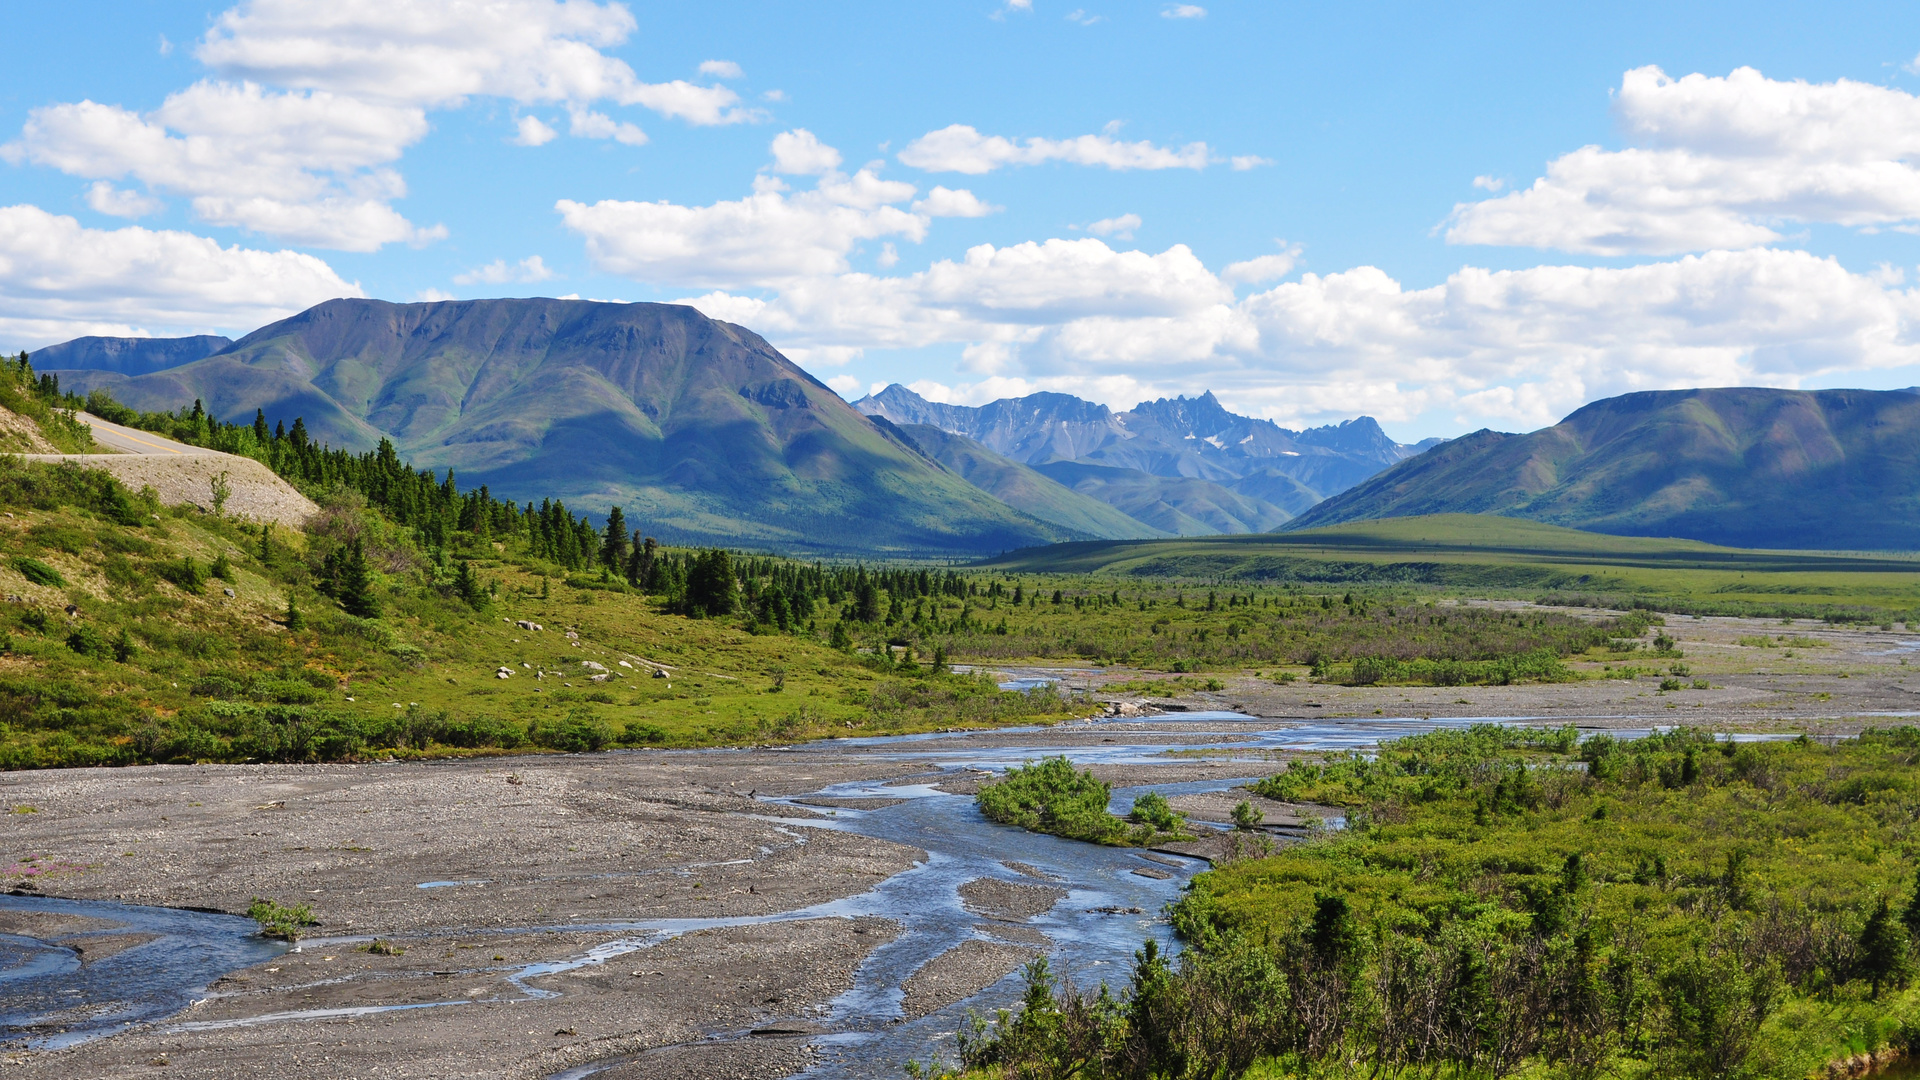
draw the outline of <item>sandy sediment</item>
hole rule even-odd
[[[942,953],[916,971],[903,985],[903,1014],[906,1019],[915,1019],[972,996],[1044,952],[1044,948],[1036,945],[982,941],[977,939],[966,941]]]
[[[978,878],[961,885],[958,891],[967,910],[990,918],[1020,921],[1045,913],[1067,894],[1066,890],[1052,886],[1020,883],[988,878]]]
[[[699,1040],[710,1031],[746,1030],[803,1020],[850,986],[856,964],[898,929],[888,921],[832,918],[709,930],[631,951],[563,973],[525,978],[525,986],[557,996],[539,999],[506,980],[532,962],[646,944],[644,936],[603,933],[437,935],[401,938],[402,956],[373,955],[352,943],[321,941],[213,984],[206,1000],[165,1022],[69,1051],[34,1055],[10,1075],[58,1077],[114,1077],[146,1072],[164,1060],[168,1075],[240,1080],[262,1076],[543,1077],[575,1064]],[[789,1043],[751,1075],[784,1076],[805,1051]],[[301,1012],[373,1006],[426,1006],[385,1012],[298,1018]],[[623,1075],[662,1075],[647,1064]],[[274,1024],[249,1022],[263,1016],[283,1018]],[[772,1047],[751,1047],[746,1059]]]

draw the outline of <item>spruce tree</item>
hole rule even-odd
[[[464,602],[475,611],[483,610],[487,605],[488,595],[473,572],[469,561],[463,559],[458,564],[453,585],[455,594]]]
[[[730,554],[723,549],[711,549],[696,556],[689,571],[687,586],[687,605],[690,613],[715,617],[731,614],[735,605],[735,574]]]
[[[380,615],[380,609],[370,568],[367,563],[362,542],[356,538],[346,550],[339,563],[339,576],[335,583],[336,596],[348,614],[361,618],[375,618]]]
[[[1883,987],[1897,989],[1905,985],[1909,974],[1909,944],[1906,930],[1892,914],[1888,900],[1883,895],[1864,926],[1858,940],[1861,976],[1870,982],[1873,997],[1878,998]]]
[[[1920,945],[1920,871],[1916,871],[1914,894],[1909,900],[1903,911],[1903,922],[1912,943]]]
[[[600,563],[608,570],[617,571],[623,570],[627,555],[628,531],[621,506],[613,506],[609,513],[599,554]]]

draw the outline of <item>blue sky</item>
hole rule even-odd
[[[1213,389],[1233,408],[1295,426],[1372,413],[1400,438],[1545,425],[1586,401],[1629,390],[1683,385],[1902,386],[1920,383],[1920,239],[1919,13],[1910,5],[1621,5],[1573,14],[1531,5],[1016,3],[773,5],[245,0],[232,8],[169,3],[9,5],[10,76],[0,94],[0,348],[35,347],[82,333],[242,332],[336,294],[400,300],[530,294],[689,302],[758,331],[851,398],[892,380],[956,402],[1055,388],[1125,407],[1144,397]]]

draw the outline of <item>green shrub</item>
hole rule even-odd
[[[601,750],[611,743],[611,733],[601,724],[587,716],[573,715],[563,720],[544,723],[536,726],[529,734],[535,745],[567,753],[583,753]]]
[[[156,573],[183,591],[192,594],[202,593],[207,579],[206,571],[190,556],[183,556],[179,562],[164,562],[155,567]]]
[[[24,556],[18,556],[11,561],[14,568],[32,583],[47,587],[62,587],[66,585],[66,581],[56,569],[38,560]]]
[[[66,640],[68,648],[78,654],[95,659],[107,659],[113,656],[115,649],[114,643],[109,641],[90,626],[80,626],[71,631]]]
[[[285,940],[290,942],[297,941],[306,928],[317,925],[310,905],[284,906],[273,900],[255,897],[246,914],[258,923],[263,936]]]
[[[1107,811],[1112,787],[1094,777],[1091,771],[1076,772],[1066,757],[1060,756],[1010,769],[1002,781],[983,787],[975,798],[981,810],[989,820],[1070,838],[1100,843],[1123,844],[1128,840],[1127,824]]]
[[[1159,793],[1150,791],[1137,798],[1128,814],[1128,821],[1149,825],[1161,832],[1179,832],[1185,824],[1184,818],[1172,809],[1165,797]]]

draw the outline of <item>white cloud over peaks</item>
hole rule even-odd
[[[504,259],[497,259],[486,265],[456,276],[452,280],[457,284],[467,285],[474,284],[530,283],[548,280],[558,276],[546,266],[541,256],[534,255],[509,265]]]
[[[405,193],[404,181],[386,165],[427,132],[422,110],[366,102],[321,91],[274,93],[254,84],[202,82],[169,96],[160,108],[145,117],[123,108],[86,101],[32,110],[18,140],[0,146],[0,157],[53,167],[75,176],[109,179],[135,178],[150,187],[189,196],[200,219],[315,245],[366,252],[393,241],[422,242],[445,234],[443,229],[414,227],[388,204]]]
[[[800,128],[776,135],[769,146],[775,160],[774,171],[785,174],[816,175],[836,171],[843,162],[839,150],[820,142],[808,129]]]
[[[981,381],[952,388],[953,400],[982,400],[1015,386],[1073,392],[1123,407],[1144,396],[1214,389],[1238,409],[1288,422],[1322,422],[1362,412],[1401,421],[1435,408],[1452,410],[1464,424],[1527,427],[1549,424],[1589,399],[1636,390],[1706,385],[1797,385],[1818,375],[1920,364],[1920,290],[1900,290],[1884,273],[1858,274],[1803,252],[1757,249],[1715,253],[1631,268],[1544,266],[1506,272],[1466,267],[1431,289],[1407,290],[1376,267],[1301,277],[1236,300],[1230,285],[1263,281],[1290,268],[1293,252],[1247,260],[1214,275],[1184,246],[1151,255],[1084,239],[973,248],[964,258],[901,277],[851,273],[793,279],[765,299],[716,293],[686,301],[712,315],[754,327],[784,349],[961,347],[962,367]]]
[[[908,209],[898,207],[918,192],[913,184],[880,179],[869,167],[849,176],[832,171],[820,177],[814,190],[789,194],[785,182],[763,174],[748,198],[702,206],[611,200],[588,204],[562,199],[555,206],[566,226],[585,237],[587,252],[598,269],[646,282],[726,288],[761,286],[842,273],[848,268],[848,254],[862,241],[901,236],[916,242],[924,238],[931,219],[980,205],[969,192],[940,190]]]
[[[250,250],[177,231],[156,231],[134,226],[111,230],[84,229],[73,217],[54,215],[31,205],[0,207],[0,334],[20,345],[46,344],[86,333],[131,333],[217,329],[248,330],[331,298],[364,295],[359,286],[344,281],[322,260],[299,252]]]
[[[1920,99],[1897,89],[1843,80],[1817,84],[1771,80],[1752,68],[1740,68],[1725,77],[1669,77],[1653,66],[1626,72],[1614,108],[1632,147],[1615,152],[1587,146],[1556,159],[1531,187],[1456,208],[1446,237],[1453,243],[1519,245],[1605,255],[1656,254],[1753,246],[1778,240],[1780,222],[1828,223],[1861,228],[1920,224],[1920,169],[1911,163],[1920,152]]]
[[[1205,142],[1195,142],[1176,149],[1157,146],[1148,141],[1122,142],[1108,134],[1088,135],[1062,140],[1031,138],[1020,140],[984,135],[969,125],[956,124],[919,136],[898,154],[900,162],[928,172],[957,172],[973,175],[983,174],[1005,166],[1038,164],[1055,161],[1120,170],[1153,170],[1175,168],[1203,169],[1215,159]]]

